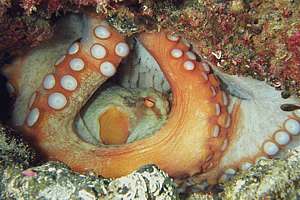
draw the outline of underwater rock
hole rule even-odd
[[[178,198],[174,183],[172,181],[167,175],[167,174],[160,170],[156,167],[152,165],[148,165],[141,168],[135,172],[130,174],[127,176],[116,179],[110,182],[108,188],[109,194],[109,198],[114,199],[137,199],[135,200],[142,199],[153,199],[170,200]]]
[[[177,195],[175,188],[175,185],[167,175],[156,167],[151,165],[146,166],[127,176],[115,180],[99,178],[91,174],[89,175],[82,175],[71,171],[66,165],[55,162],[49,162],[37,167],[33,167],[16,173],[8,179],[4,178],[4,179],[8,180],[5,184],[5,188],[2,192],[4,197],[16,199],[28,199],[28,200],[37,198],[66,200],[71,199],[85,199],[89,200],[102,198],[107,199],[176,199]]]
[[[298,147],[288,153],[284,159],[262,159],[260,160],[246,172],[240,173],[236,176],[230,181],[223,183],[222,188],[223,192],[213,194],[212,191],[210,194],[200,193],[194,193],[190,195],[189,200],[222,199],[227,200],[250,199],[248,200],[261,199],[298,199],[300,194],[300,187],[299,183],[300,177],[300,148]]]
[[[27,168],[33,163],[35,155],[34,151],[26,144],[23,143],[21,139],[17,139],[17,134],[11,129],[7,127],[0,123],[0,199],[2,199],[3,192],[6,186],[6,181],[15,175],[20,171],[21,171],[25,168]]]
[[[32,162],[34,161],[35,153],[29,146],[28,144],[24,144],[22,140],[18,134],[12,129],[0,123],[0,147],[1,145],[0,152],[0,161],[1,163],[0,167],[4,168],[12,162],[20,164],[24,166],[25,167],[29,167]]]
[[[234,178],[231,182],[225,183],[224,188],[225,186],[224,197],[226,199],[260,199],[264,198],[271,199],[297,199],[300,194],[300,187],[299,183],[300,177],[300,149],[299,147],[291,152],[285,159],[279,160],[274,159],[274,160],[261,159],[254,167],[250,168],[249,172],[240,175]]]
[[[168,175],[153,165],[145,166],[127,176],[117,179],[107,179],[96,176],[92,173],[85,175],[73,172],[64,164],[56,162],[50,162],[34,167],[33,162],[35,159],[35,154],[27,145],[23,143],[21,139],[15,139],[15,133],[13,130],[0,125],[0,199],[20,199],[29,200],[38,198],[49,199],[85,199],[89,200],[102,198],[107,199],[119,199],[123,198],[138,199],[177,199],[177,194],[175,184]]]

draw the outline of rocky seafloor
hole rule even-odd
[[[97,12],[106,15],[107,21],[125,35],[131,35],[138,32],[155,30],[163,27],[183,35],[191,40],[200,54],[227,73],[253,77],[260,80],[264,80],[276,88],[284,90],[283,96],[299,93],[300,85],[299,51],[300,39],[299,27],[300,23],[300,1],[244,1],[240,0],[224,1],[209,0],[205,1],[187,0],[152,1],[148,0],[134,1],[96,1],[92,0],[80,1],[66,1],[52,0],[48,1],[34,0],[13,1],[7,0],[0,0],[0,48],[1,64],[9,62],[14,56],[19,55],[25,50],[37,45],[51,37],[56,20],[64,16],[68,12],[77,12],[81,9],[93,9]],[[106,179],[96,176],[92,173],[84,175],[73,172],[64,164],[55,162],[44,163],[35,159],[35,152],[21,141],[11,129],[1,124],[0,141],[0,199],[177,199],[181,198],[198,199],[299,199],[300,150],[291,151],[285,159],[275,160],[261,160],[247,172],[235,176],[232,180],[220,185],[208,188],[206,193],[202,193],[190,191],[180,195],[175,182],[155,166],[145,166],[129,175],[118,179]],[[7,102],[7,94],[2,87],[0,94],[1,102]],[[5,119],[7,108],[6,103],[2,103],[1,117]]]
[[[164,172],[153,165],[144,166],[128,175],[117,179],[108,179],[97,176],[91,172],[86,174],[80,174],[72,171],[64,164],[57,162],[48,162],[44,163],[36,160],[36,153],[25,143],[18,137],[16,132],[9,128],[1,124],[0,129],[0,199],[22,199],[26,200],[37,199],[83,199],[87,200],[98,199],[158,199],[162,200],[173,199],[188,199],[192,200],[209,199],[292,199],[298,199],[300,194],[299,180],[300,174],[300,149],[296,149],[290,152],[284,159],[276,160],[269,160],[263,159],[259,161],[248,171],[237,175],[231,180],[220,185],[208,188],[206,192],[193,192],[193,191],[181,193],[177,188],[176,183]]]

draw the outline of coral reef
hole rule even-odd
[[[122,178],[114,180],[103,179],[92,175],[82,175],[73,172],[63,164],[52,162],[36,167],[34,167],[21,171],[6,170],[4,178],[5,189],[1,191],[4,198],[23,199],[28,199],[28,200],[36,198],[51,199],[102,199],[100,198],[109,199],[148,199],[176,199],[177,195],[174,184],[166,174],[154,166],[146,166]]]
[[[296,93],[299,86],[299,56],[298,43],[300,19],[299,18],[299,2],[295,1],[244,1],[240,0],[224,1],[216,1],[212,0],[206,1],[186,0],[188,1],[167,1],[151,3],[146,1],[141,3],[140,12],[136,13],[134,10],[127,7],[119,10],[114,9],[110,10],[112,16],[116,16],[116,20],[127,16],[128,22],[132,22],[138,26],[140,30],[147,29],[165,27],[174,32],[180,33],[186,37],[195,41],[194,46],[200,54],[204,56],[215,64],[224,71],[231,74],[248,75],[260,80],[265,80],[275,87],[288,90],[291,93]],[[125,24],[123,19],[120,24]]]
[[[21,139],[17,140],[11,135],[16,133],[12,130],[7,128],[2,125],[0,125],[0,186],[0,199],[22,199],[29,200],[37,198],[50,199],[97,199],[101,198],[108,199],[120,199],[124,198],[133,199],[177,199],[177,193],[175,189],[175,185],[172,180],[162,171],[152,165],[145,166],[127,176],[115,180],[98,177],[91,172],[86,175],[79,174],[71,171],[66,165],[56,162],[49,162],[39,166],[34,167],[33,162],[35,154],[28,146],[23,143]]]
[[[289,152],[284,159],[271,159],[273,160],[265,159],[261,159],[252,167],[246,172],[241,173],[230,181],[223,184],[223,192],[216,193],[214,194],[194,193],[190,195],[189,200],[222,199],[226,200],[245,199],[298,199],[300,194],[300,188],[299,184],[300,174],[299,162],[300,158],[300,149],[296,148],[295,150]]]
[[[5,38],[13,36],[15,42],[10,42],[8,46],[17,47],[37,42],[48,37],[50,32],[49,21],[45,21],[45,17],[63,10],[71,10],[76,11],[79,7],[88,6],[94,6],[99,13],[104,14],[119,31],[128,35],[145,30],[152,30],[164,27],[197,41],[195,45],[200,53],[216,64],[224,71],[231,74],[250,75],[255,78],[268,81],[273,86],[286,90],[290,93],[296,93],[299,88],[299,52],[297,46],[299,46],[299,1],[263,1],[259,0],[251,1],[236,0],[226,1],[211,0],[207,1],[188,0],[182,1],[151,1],[147,0],[139,1],[126,1],[110,0],[96,1],[92,0],[80,1],[62,1],[56,0],[42,1],[22,0],[12,5],[11,1],[2,1],[0,5],[3,21],[2,25],[10,24],[17,25],[17,28],[3,29]],[[16,5],[24,9],[23,14],[18,18],[4,13],[7,8],[16,7]],[[35,27],[34,32],[30,27]]]
[[[23,143],[21,138],[16,133],[16,132],[9,128],[1,124],[0,125],[0,164],[1,180],[5,179],[4,178],[4,170],[9,169],[13,169],[15,168],[17,170],[23,168],[27,168],[31,166],[34,162],[36,154],[35,153],[28,145]],[[5,186],[1,181],[0,187],[0,191],[2,191]]]
[[[263,159],[259,161],[257,165],[249,170],[249,172],[242,175],[238,176],[231,182],[225,184],[226,191],[223,196],[227,199],[243,199],[247,198],[256,199],[264,198],[275,199],[295,199],[300,194],[299,187],[300,170],[299,169],[299,150],[300,149],[296,150],[284,160],[267,160]]]
[[[134,194],[143,195],[147,195],[148,199],[178,199],[173,182],[162,172],[152,166],[144,167],[131,175],[114,180],[99,178],[92,174],[82,175],[72,172],[64,165],[56,162],[52,162],[36,167],[30,166],[35,155],[31,149],[20,140],[16,140],[12,135],[16,135],[14,131],[1,125],[0,134],[0,147],[1,151],[0,158],[1,167],[0,188],[0,199],[16,199],[20,198],[29,199],[34,196],[39,195],[45,195],[44,198],[48,195],[53,194],[59,189],[75,199],[85,198],[94,199],[102,197],[109,199],[127,197]],[[285,159],[277,159],[268,160],[262,159],[247,171],[239,174],[230,181],[226,182],[221,188],[221,192],[212,189],[210,193],[191,193],[187,199],[191,200],[244,199],[274,198],[279,199],[295,199],[299,196],[300,150],[296,149],[287,154]],[[146,186],[141,187],[140,181],[148,179],[151,182],[145,182]],[[159,195],[148,191],[158,191],[157,187],[161,189]],[[147,178],[153,169],[155,177]],[[127,186],[129,178],[134,184]],[[39,187],[35,187],[38,182]],[[136,189],[135,184],[139,185]],[[63,187],[60,183],[64,183]],[[44,190],[39,189],[44,188]]]
[[[18,1],[4,0],[6,1],[0,1],[0,59],[0,63],[7,62],[9,57],[18,53],[20,49],[29,48],[37,45],[41,42],[51,37],[52,35],[52,28],[49,15],[42,11],[31,15],[30,16],[25,14],[22,8],[18,5]]]

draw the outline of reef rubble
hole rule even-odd
[[[300,178],[300,149],[298,148],[289,152],[285,159],[262,159],[247,171],[240,173],[231,180],[224,183],[217,187],[207,188],[207,192],[195,192],[191,191],[179,197],[176,185],[170,177],[165,173],[152,165],[145,166],[127,176],[116,179],[107,179],[95,176],[92,172],[84,175],[72,171],[64,164],[57,162],[37,163],[35,159],[36,155],[34,151],[25,143],[20,138],[16,137],[16,132],[9,128],[1,124],[0,133],[0,199],[33,199],[38,196],[44,199],[120,199],[124,198],[131,199],[186,199],[190,200],[249,199],[259,199],[263,198],[276,199],[297,199],[300,194],[299,180]]]
[[[38,198],[43,199],[57,199],[61,200],[74,199],[86,199],[88,200],[97,199],[162,199],[167,200],[178,199],[178,194],[176,190],[175,184],[171,178],[165,173],[153,165],[144,166],[129,175],[116,179],[107,179],[98,177],[91,172],[87,174],[80,174],[72,171],[65,165],[61,163],[52,161],[40,165],[34,164],[35,154],[33,150],[19,139],[17,141],[11,134],[16,134],[13,130],[0,125],[0,199],[21,199],[30,200]]]

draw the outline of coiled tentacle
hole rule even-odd
[[[16,127],[24,124],[26,134],[48,159],[63,161],[75,170],[80,171],[92,170],[106,177],[116,177],[127,174],[142,165],[152,163],[157,165],[173,177],[178,178],[195,175],[190,180],[198,183],[205,179],[213,183],[220,177],[226,180],[240,169],[247,169],[260,157],[272,157],[285,148],[299,144],[300,124],[299,110],[290,113],[279,109],[282,104],[299,104],[298,98],[281,99],[279,92],[261,82],[242,77],[230,76],[219,72],[214,67],[214,72],[218,74],[219,78],[215,76],[207,62],[196,62],[196,56],[180,38],[165,31],[141,34],[138,38],[137,55],[151,54],[151,62],[141,62],[141,64],[158,65],[164,74],[149,75],[146,70],[132,66],[135,75],[131,76],[128,69],[123,72],[130,86],[145,85],[149,82],[154,86],[161,87],[161,91],[167,91],[170,84],[172,91],[172,107],[167,122],[152,136],[145,138],[143,134],[136,134],[135,138],[144,138],[139,140],[130,140],[128,144],[123,144],[128,138],[128,114],[121,109],[109,109],[101,116],[95,111],[90,116],[96,116],[97,123],[102,124],[100,139],[103,144],[94,143],[90,144],[82,140],[82,136],[75,131],[74,119],[90,97],[107,79],[115,74],[121,59],[129,53],[129,48],[121,35],[98,17],[90,15],[84,20],[83,34],[81,40],[72,44],[66,55],[56,61],[55,67],[49,68],[46,63],[54,63],[53,58],[65,47],[67,35],[53,39],[54,45],[49,45],[53,50],[45,48],[35,49],[4,70],[11,84],[9,87],[17,97],[12,121]],[[64,23],[62,29],[78,31],[73,38],[78,38],[81,21],[76,20],[69,28]],[[156,113],[153,99],[145,98],[144,106]],[[233,95],[222,92],[219,77]],[[39,80],[41,85],[29,100],[30,93],[36,90]],[[112,137],[108,134],[112,130],[119,134]],[[24,123],[24,113],[30,108]],[[162,85],[160,79],[165,79]],[[139,81],[144,78],[145,82]]]
[[[129,48],[120,35],[106,24],[98,21],[97,17],[90,16],[86,28],[89,32],[85,33],[81,41],[73,43],[66,54],[56,62],[56,69],[54,73],[46,75],[42,85],[32,97],[30,104],[30,111],[27,117],[25,127],[29,136],[35,139],[38,146],[49,159],[63,161],[75,170],[80,171],[92,170],[106,177],[117,177],[127,174],[142,165],[153,163],[165,170],[173,177],[189,176],[202,172],[216,165],[228,143],[227,134],[230,123],[230,118],[226,108],[228,101],[227,96],[220,89],[218,80],[212,74],[208,74],[210,69],[195,60],[195,55],[175,36],[169,35],[164,32],[141,35],[140,39],[159,64],[171,86],[173,94],[173,105],[168,121],[154,136],[128,144],[117,146],[107,146],[103,145],[99,147],[86,143],[79,138],[73,128],[73,122],[77,114],[92,94],[106,79],[114,74],[119,63],[129,52]]]

